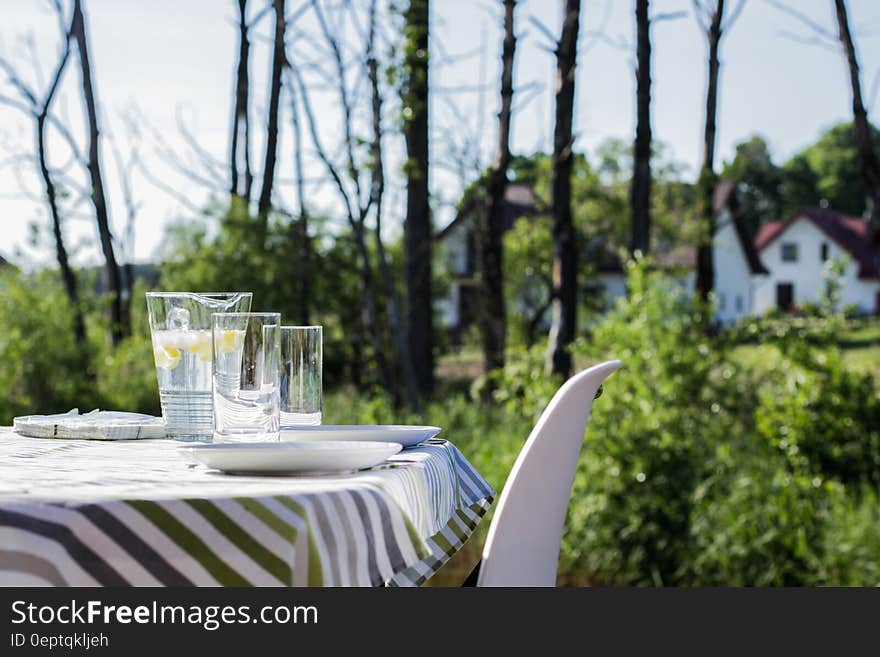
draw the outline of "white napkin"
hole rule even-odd
[[[77,408],[63,414],[22,416],[14,418],[14,431],[19,434],[31,437],[93,439],[94,440],[129,440],[165,438],[165,427],[162,418],[144,414],[113,411],[94,410],[88,413],[80,414]]]

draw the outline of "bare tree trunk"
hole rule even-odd
[[[311,238],[309,234],[309,215],[305,197],[304,171],[302,157],[302,140],[301,127],[295,89],[292,83],[289,87],[289,93],[294,139],[294,161],[297,195],[299,210],[297,219],[291,224],[291,252],[295,252],[299,249],[300,257],[294,259],[296,263],[296,276],[299,286],[298,294],[300,305],[299,322],[303,325],[310,325],[310,277],[309,270],[312,259]]]
[[[408,340],[413,366],[417,374],[420,396],[429,396],[433,389],[434,381],[432,271],[432,245],[433,233],[429,202],[428,178],[429,156],[429,86],[429,0],[410,0],[405,12],[404,79],[402,98],[407,159],[406,165],[407,183],[406,215],[404,225],[404,250]]]
[[[637,251],[647,255],[650,248],[650,234],[651,224],[650,209],[651,187],[651,143],[652,139],[650,110],[651,106],[651,57],[649,0],[636,0],[637,64],[636,74],[637,86],[637,118],[634,151],[633,174],[631,186],[631,234],[630,251],[634,256]]]
[[[92,79],[85,23],[81,0],[74,0],[73,18],[71,28],[71,36],[77,43],[81,67],[83,95],[86,107],[87,129],[89,137],[88,160],[88,169],[92,191],[91,195],[96,214],[96,220],[110,288],[112,292],[111,309],[111,336],[115,345],[129,332],[129,318],[124,316],[122,310],[123,293],[120,269],[116,259],[110,226],[100,163],[99,129],[96,102]]]
[[[848,66],[852,91],[852,105],[854,120],[856,141],[860,158],[862,178],[866,193],[866,211],[872,236],[875,244],[880,244],[880,164],[874,147],[872,131],[862,99],[858,59],[853,38],[849,27],[845,0],[834,0],[838,25],[839,37]]]
[[[285,44],[286,23],[285,18],[285,0],[273,0],[275,24],[273,55],[268,113],[266,147],[265,161],[263,169],[261,193],[258,202],[258,216],[264,239],[267,230],[268,216],[271,205],[277,155],[279,106],[281,91],[283,70],[286,65]]]
[[[715,9],[707,33],[709,50],[707,91],[703,151],[703,159],[698,181],[698,202],[703,225],[698,246],[697,262],[696,289],[701,299],[707,302],[714,287],[713,243],[715,230],[715,221],[713,199],[717,176],[714,170],[718,81],[720,68],[719,49],[722,33],[722,22],[724,11],[724,0],[716,0]]]
[[[70,301],[73,314],[73,322],[74,336],[78,344],[83,345],[86,335],[84,318],[80,301],[76,276],[69,262],[67,251],[64,243],[61,225],[61,218],[57,202],[57,192],[48,167],[45,140],[45,114],[38,119],[37,131],[38,157],[40,171],[44,186],[52,220],[56,252],[56,258],[59,264],[66,293]]]
[[[571,209],[571,179],[573,164],[573,134],[572,130],[575,88],[576,57],[579,26],[580,0],[565,0],[561,36],[556,48],[557,72],[556,104],[551,188],[554,219],[553,224],[553,317],[548,348],[547,366],[552,373],[568,377],[572,368],[572,358],[567,348],[575,337],[577,317],[577,247]]]
[[[418,409],[420,404],[418,383],[403,322],[401,303],[394,277],[385,249],[382,234],[382,214],[385,184],[382,142],[382,97],[379,83],[378,62],[375,56],[376,0],[372,0],[370,5],[369,32],[366,61],[367,73],[370,84],[373,140],[371,144],[372,176],[371,192],[376,220],[375,240],[379,271],[383,281],[388,309],[389,328],[395,353],[395,360],[402,379],[401,396],[405,404],[411,409]]]
[[[249,54],[250,44],[246,14],[247,0],[238,0],[239,10],[239,54],[236,77],[235,107],[234,111],[230,157],[231,177],[230,196],[243,198],[246,208],[250,203],[253,176],[250,165],[249,122]]]
[[[510,164],[510,147],[511,111],[513,96],[513,73],[516,41],[514,27],[515,0],[504,0],[504,36],[502,48],[501,107],[498,116],[498,141],[495,160],[489,174],[484,225],[480,231],[480,262],[481,284],[484,303],[481,312],[480,322],[485,372],[503,367],[505,358],[506,328],[506,312],[503,285],[503,242],[505,198],[508,181],[507,170]]]
[[[73,326],[75,341],[80,345],[85,344],[86,334],[84,317],[79,297],[78,284],[75,274],[70,264],[66,247],[63,238],[61,216],[57,201],[57,190],[50,174],[46,144],[46,122],[70,54],[70,34],[65,34],[63,50],[50,85],[36,116],[36,130],[38,162],[52,221],[57,260],[59,265],[66,293],[71,304],[73,315]]]

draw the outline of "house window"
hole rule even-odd
[[[821,262],[826,262],[829,257],[829,248],[827,243],[823,242],[820,248],[820,258]]]
[[[797,243],[791,242],[786,242],[781,245],[781,258],[783,262],[798,262],[798,247]]]
[[[735,309],[738,313],[742,312],[744,307],[742,295],[736,295],[735,300]]]

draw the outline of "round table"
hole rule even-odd
[[[0,430],[0,585],[121,586],[338,586],[421,585],[464,544],[490,506],[494,492],[452,443],[438,439],[403,451],[378,467],[346,476],[298,477],[260,477],[228,476],[188,461],[178,450],[180,443],[166,440],[97,441],[23,437],[6,428]]]

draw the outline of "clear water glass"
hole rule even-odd
[[[280,313],[218,313],[213,315],[213,392],[214,442],[251,442],[274,441],[279,440],[280,321]]]
[[[162,414],[168,437],[184,441],[211,440],[213,419],[211,385],[212,367],[211,315],[218,312],[248,312],[251,306],[252,292],[200,293],[176,292],[149,292],[146,296]]]
[[[322,424],[322,326],[283,326],[281,330],[281,405],[280,418],[282,426],[317,425]]]

